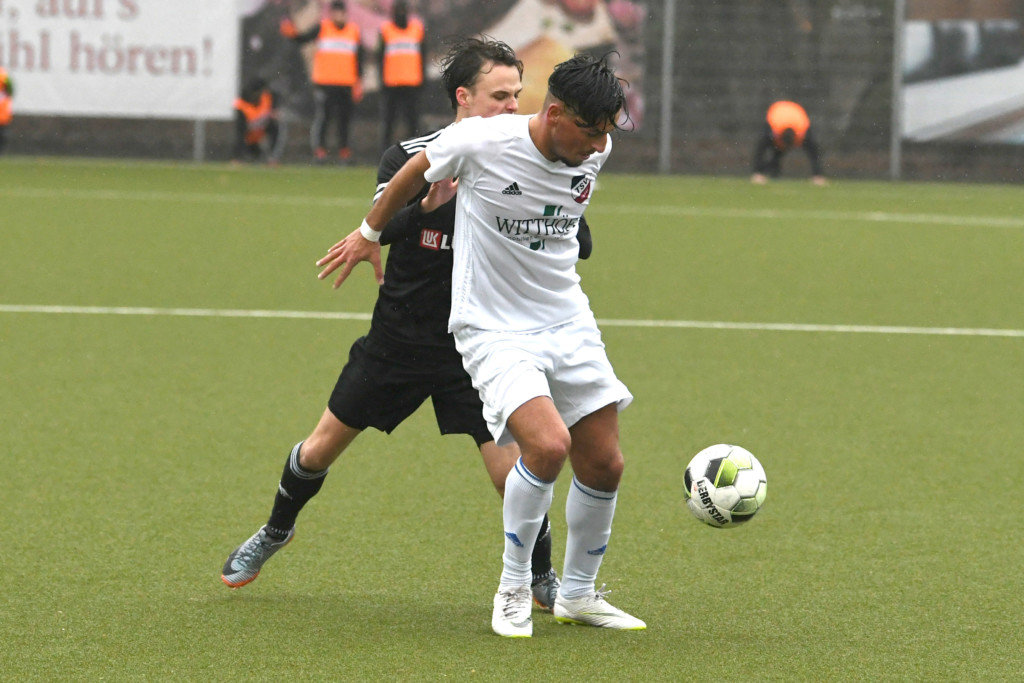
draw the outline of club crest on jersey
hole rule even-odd
[[[586,175],[578,175],[571,178],[571,193],[573,198],[576,203],[581,204],[585,203],[589,197],[591,192],[591,178]]]

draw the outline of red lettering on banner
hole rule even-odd
[[[26,72],[49,72],[51,64],[50,55],[51,36],[49,30],[40,30],[37,35],[23,35],[17,28],[13,28],[0,35],[0,65]]]
[[[198,49],[188,46],[142,45],[126,42],[120,34],[103,34],[98,42],[90,42],[75,31],[70,31],[69,71],[73,73],[99,73],[107,75],[134,74],[144,74],[152,76],[199,76],[201,59]],[[213,41],[207,37],[203,43],[202,59],[204,63],[202,73],[209,76],[213,50]]]

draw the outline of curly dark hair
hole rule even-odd
[[[479,76],[496,64],[515,67],[521,76],[523,72],[523,63],[506,43],[494,40],[485,36],[480,38],[459,38],[454,40],[445,56],[440,61],[442,80],[454,112],[458,105],[456,91],[459,87],[472,88]]]
[[[561,101],[580,118],[587,127],[597,127],[610,123],[619,128],[618,118],[620,111],[628,114],[625,110],[624,80],[618,77],[608,62],[610,55],[618,53],[611,52],[599,57],[584,53],[580,53],[556,66],[548,80],[548,90],[551,95]]]

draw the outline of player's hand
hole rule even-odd
[[[751,177],[751,182],[755,184],[762,185],[766,184],[768,180],[764,174],[758,173],[754,173]]]
[[[352,99],[354,103],[358,103],[362,101],[363,95],[363,86],[361,80],[357,80],[352,87]]]
[[[446,179],[431,184],[427,195],[420,201],[420,206],[423,213],[430,213],[446,203],[456,196],[458,180]]]
[[[290,18],[284,17],[279,24],[280,33],[287,38],[294,39],[298,34],[296,27]]]
[[[815,185],[820,186],[824,186],[828,185],[828,181],[824,176],[816,175],[811,178],[811,182]]]
[[[324,268],[317,277],[322,280],[336,270],[341,269],[338,276],[335,280],[333,286],[336,290],[345,281],[356,264],[363,261],[369,261],[373,266],[377,283],[382,286],[384,280],[380,257],[380,244],[366,239],[357,228],[345,238],[331,247],[325,256],[316,262],[316,266]]]

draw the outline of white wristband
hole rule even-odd
[[[368,225],[364,219],[360,225],[359,230],[363,237],[369,241],[374,242],[379,242],[382,232],[375,230]]]

